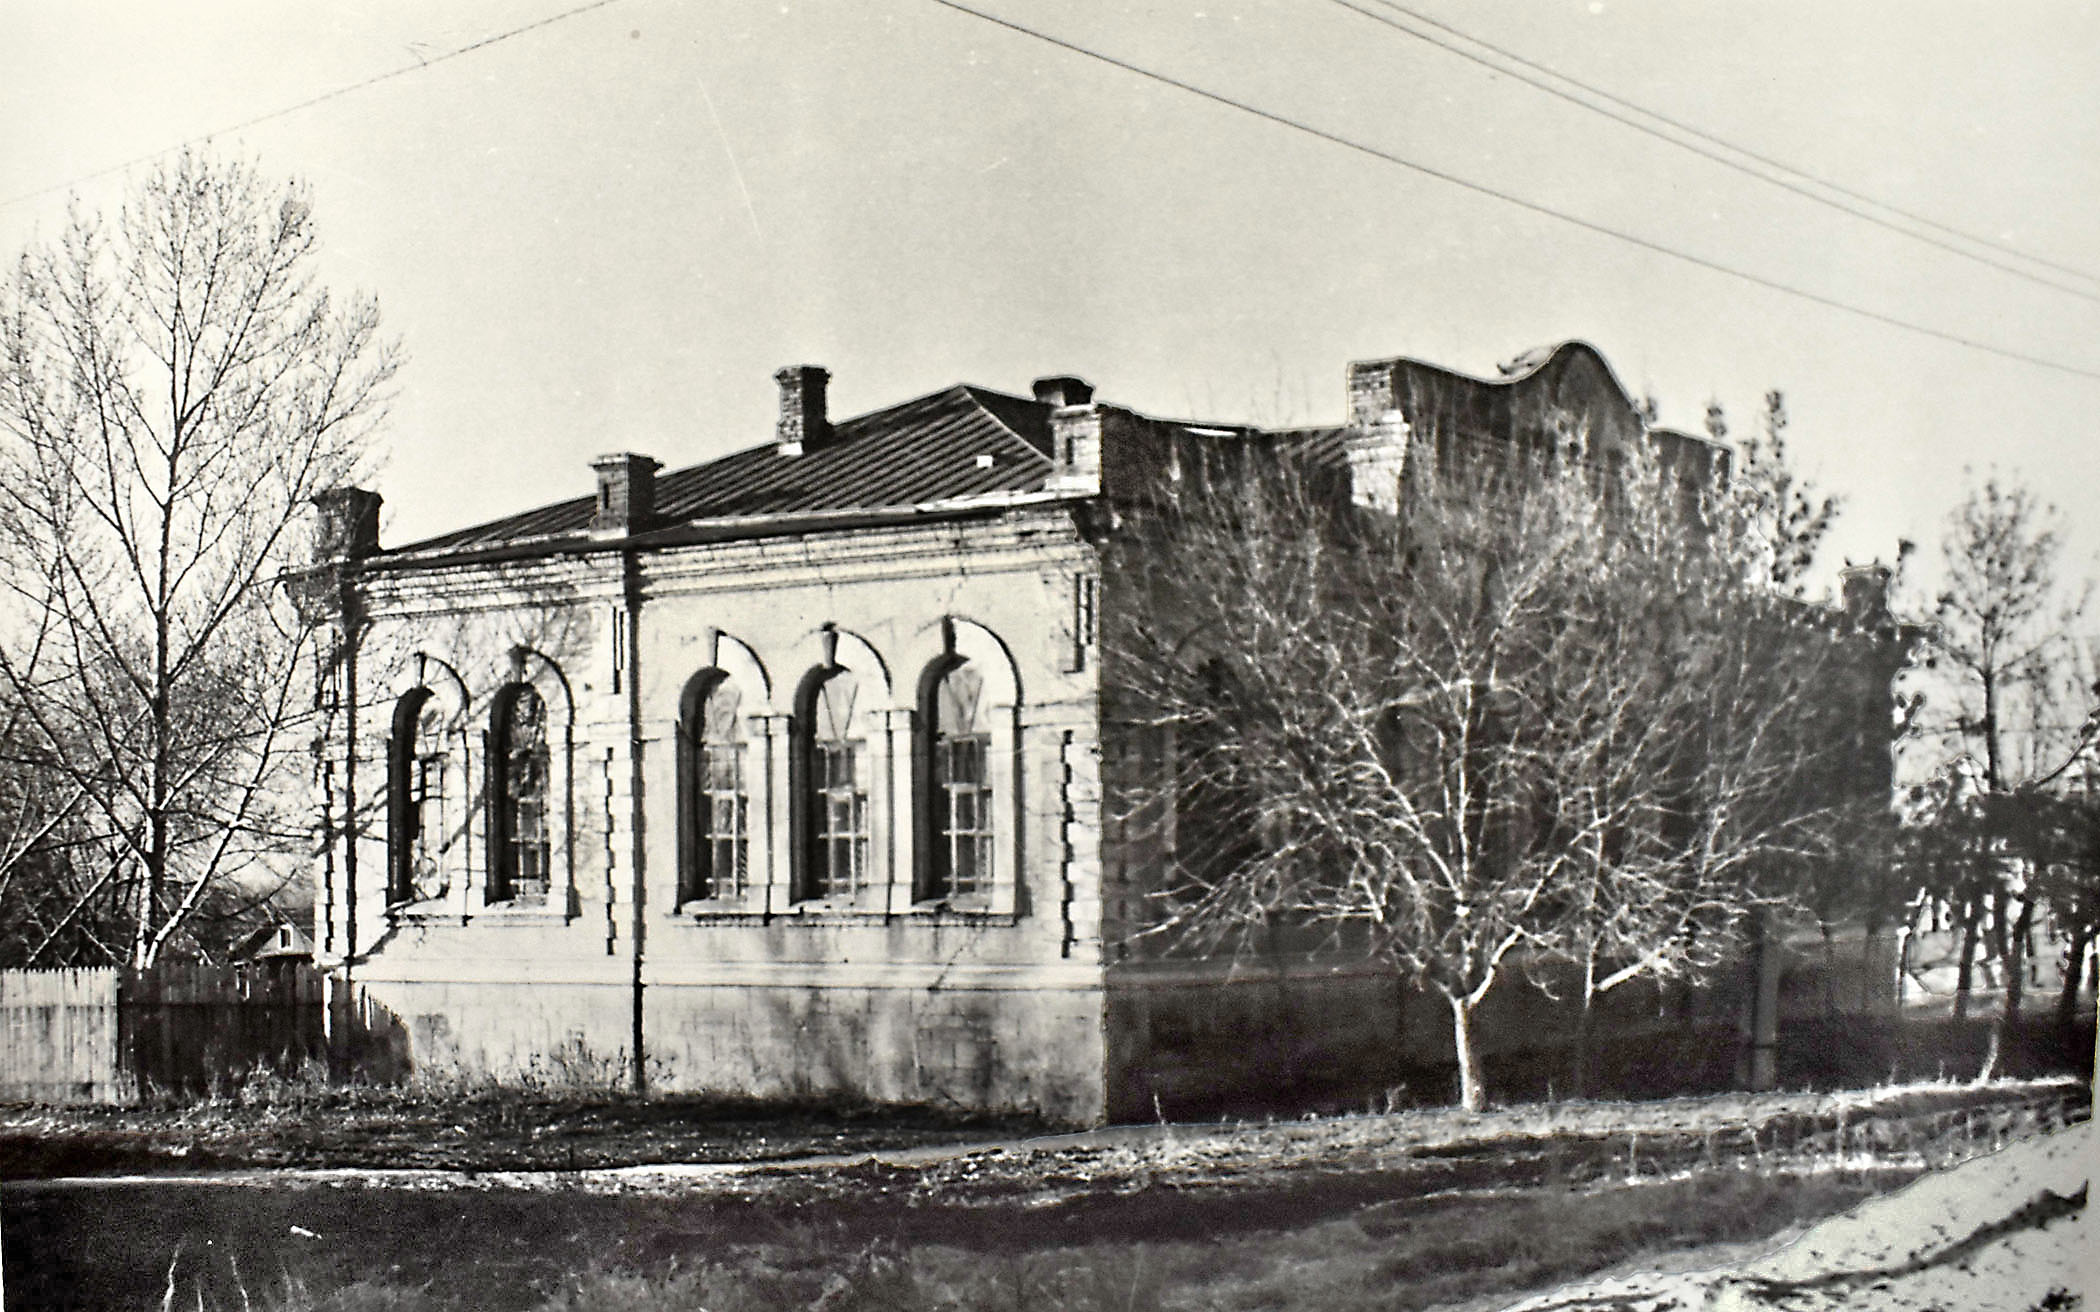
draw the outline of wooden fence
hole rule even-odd
[[[0,1099],[15,1101],[70,1102],[110,1102],[123,1100],[127,1090],[119,1069],[119,971],[114,968],[0,972],[0,1092]]]
[[[140,1092],[203,1096],[235,1089],[260,1070],[294,1076],[312,1065],[325,1072],[328,1053],[325,1019],[328,980],[314,969],[248,970],[177,961],[141,971],[123,971],[117,1010],[119,1061]]]
[[[142,1096],[198,1097],[230,1092],[263,1073],[285,1077],[382,1082],[400,1077],[406,1070],[406,1037],[397,1020],[348,985],[299,962],[247,969],[176,962],[146,970],[98,969],[0,972],[0,1101],[125,1103]]]

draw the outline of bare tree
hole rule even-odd
[[[2057,1009],[2058,1022],[2067,1029],[2075,1021],[2080,997],[2095,939],[2100,937],[2100,764],[2088,763],[2078,790],[2063,797],[2057,812],[2058,850],[2044,883],[2052,915],[2066,939]]]
[[[25,253],[0,305],[0,489],[8,535],[3,576],[19,619],[0,634],[0,685],[52,781],[43,785],[77,830],[64,853],[40,842],[46,871],[66,870],[84,951],[136,965],[150,964],[182,936],[191,917],[300,842],[305,822],[276,809],[287,771],[298,769],[300,619],[273,586],[309,498],[351,474],[380,415],[397,359],[370,300],[338,304],[314,280],[315,235],[306,188],[268,185],[250,165],[184,154],[143,179],[113,223],[77,210],[57,242]]]
[[[2094,740],[2097,726],[2076,678],[2072,636],[2088,602],[2089,588],[2067,597],[2060,573],[2060,541],[2053,527],[2054,511],[2023,487],[1991,477],[1972,490],[1950,519],[1942,545],[1946,578],[1933,612],[1937,700],[1928,695],[1930,744],[1943,755],[1942,771],[1968,777],[1970,788],[1952,793],[1933,815],[1935,831],[1922,841],[1941,850],[1956,878],[1939,886],[1961,935],[1954,1014],[1965,1016],[1971,1007],[1978,950],[1988,947],[2002,969],[2006,992],[2000,1029],[2017,1020],[2022,1005],[2028,948],[2052,847],[2044,814]]]
[[[1790,420],[1781,390],[1767,391],[1758,433],[1737,444],[1731,492],[1749,535],[1745,543],[1754,549],[1762,581],[1776,591],[1792,597],[1801,597],[1822,543],[1841,510],[1840,499],[1822,492],[1793,469],[1787,453],[1786,433]],[[1709,436],[1717,443],[1725,442],[1729,431],[1723,408],[1717,401],[1708,405],[1705,422]]]
[[[1751,505],[1702,468],[1643,450],[1587,451],[1579,433],[1565,444],[1510,445],[1485,463],[1458,458],[1463,444],[1416,439],[1399,515],[1358,508],[1315,448],[1274,441],[1262,450],[1180,462],[1180,477],[1126,522],[1104,571],[1130,592],[1105,614],[1108,715],[1126,733],[1153,736],[1163,768],[1112,771],[1118,809],[1131,832],[1153,831],[1171,874],[1150,933],[1208,951],[1308,941],[1363,949],[1448,1004],[1465,1106],[1486,1098],[1473,1018],[1490,989],[1524,958],[1573,958],[1584,970],[1586,999],[1629,979],[1696,972],[1721,959],[1741,922],[1775,892],[1774,867],[1822,846],[1822,808],[1801,794],[1829,738],[1816,730],[1820,670],[1840,644],[1826,617],[1754,583],[1768,564]]]
[[[2022,789],[1999,822],[2013,828],[2012,846],[2030,863],[2026,900],[2044,905],[2063,946],[2060,987],[2056,1004],[2056,1020],[2065,1029],[2075,1023],[2091,950],[2100,932],[2100,759],[2090,753],[2056,785]],[[1971,839],[1972,850],[1989,852],[1989,845],[1979,835]],[[2093,686],[2094,715],[2100,717],[2100,686]]]

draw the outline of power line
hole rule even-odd
[[[517,36],[617,3],[621,0],[592,0],[581,5],[477,40],[413,64],[404,65],[224,127],[192,137],[64,182],[1,199],[0,207],[9,206],[62,191],[124,171],[177,150],[281,118],[373,86],[487,48]]]
[[[1587,91],[1605,100],[1668,125],[1690,135],[1849,198],[1941,232],[2076,277],[2100,283],[2100,274],[2051,260],[2013,246],[1954,227],[1830,180],[1826,177],[1731,142],[1688,123],[1643,106],[1492,43],[1391,0],[1377,0],[1382,5],[1494,53],[1513,62]]]
[[[2100,380],[2100,370],[2089,369],[1998,346],[1873,310],[1680,250],[1648,238],[1581,217],[1463,177],[1206,88],[952,0],[930,0],[939,5],[1212,102],[1315,137],[1341,147],[1664,256],[1845,313],[1993,355],[2076,376]]]
[[[2064,283],[1860,209],[1852,200],[1898,215],[1909,222],[1950,234],[1965,242],[1995,250],[2084,279],[2100,282],[2100,276],[2047,260],[1906,211],[1780,161],[1748,149],[1456,29],[1391,0],[1374,0],[1377,4],[1488,50],[1521,68],[1505,67],[1388,15],[1367,9],[1357,0],[1331,0],[1340,7],[1577,106],[1716,163],[1884,229],[2054,290],[2100,303],[2100,293]],[[1554,83],[1564,83],[1633,112],[1629,115],[1584,99]],[[1642,119],[1651,119],[1695,140],[1684,140]],[[1823,195],[1818,187],[1848,199]],[[1522,69],[1534,70],[1547,76],[1535,77]]]

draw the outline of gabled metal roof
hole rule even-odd
[[[988,494],[1039,492],[1052,469],[1047,404],[972,386],[961,385],[834,424],[829,439],[797,456],[783,455],[772,442],[657,476],[651,537],[673,537],[678,526],[783,515],[829,519],[838,513],[916,506]],[[382,555],[473,555],[530,542],[553,550],[566,540],[587,538],[595,495],[586,495],[390,550]],[[730,530],[710,537],[740,536]]]

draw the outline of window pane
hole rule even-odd
[[[983,734],[940,734],[934,744],[935,789],[932,800],[935,837],[932,878],[926,896],[956,898],[980,895],[991,877],[993,819],[988,781],[988,736]]]
[[[723,678],[715,683],[697,716],[699,739],[688,738],[680,749],[691,753],[682,786],[691,791],[685,805],[694,837],[690,851],[696,870],[681,870],[680,901],[741,896],[745,840],[742,815],[746,804],[743,774],[744,747],[736,711],[739,700],[735,685]]]
[[[442,855],[447,842],[445,810],[445,758],[440,755],[422,757],[416,763],[416,794],[412,803],[412,892],[419,899],[428,900],[442,897],[447,890],[448,882],[443,867]]]
[[[942,678],[936,701],[936,731],[943,735],[964,735],[974,733],[983,683],[982,678],[974,668],[966,663],[949,670]]]
[[[742,740],[742,728],[739,718],[740,692],[734,683],[726,678],[720,678],[712,687],[702,708],[700,730],[703,741],[711,745],[736,743]]]
[[[815,734],[820,740],[841,741],[854,737],[854,716],[857,697],[857,679],[850,671],[839,670],[826,679],[818,691],[815,708]]]
[[[550,762],[545,730],[545,705],[537,693],[528,686],[515,687],[506,708],[501,735],[504,818],[507,830],[495,894],[521,900],[543,897],[548,887],[549,853],[545,814]]]
[[[799,840],[809,868],[802,873],[802,896],[814,897],[851,895],[864,883],[866,863],[866,785],[860,776],[866,765],[855,726],[857,683],[850,671],[834,670],[813,695],[808,724],[808,770],[803,809],[807,831]]]

